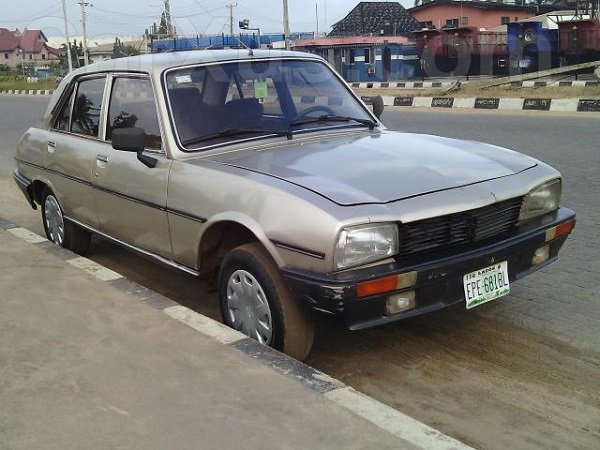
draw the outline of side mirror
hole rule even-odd
[[[136,152],[138,160],[149,168],[153,168],[156,167],[157,159],[143,153],[145,149],[146,134],[144,129],[136,127],[130,128],[117,128],[112,131],[112,147],[116,150],[131,152]]]
[[[375,96],[373,97],[372,98],[372,107],[374,115],[379,119],[381,119],[381,117],[384,111],[385,107],[382,96]]]
[[[134,127],[132,128],[117,128],[112,131],[112,145],[114,149],[122,151],[135,152],[142,152],[145,148],[146,133],[142,128]]]

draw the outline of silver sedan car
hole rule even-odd
[[[323,318],[352,330],[379,325],[462,303],[467,310],[508,295],[511,283],[553,261],[575,224],[574,212],[560,205],[562,176],[546,164],[513,151],[486,144],[389,131],[344,82],[321,58],[303,53],[270,51],[220,50],[137,56],[90,65],[68,75],[55,93],[40,125],[29,129],[18,144],[14,177],[33,209],[40,206],[47,237],[56,244],[84,255],[89,250],[92,233],[190,274],[216,278],[223,322],[259,341],[303,360],[312,346],[315,319]]]

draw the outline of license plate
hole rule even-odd
[[[509,294],[510,290],[508,271],[508,262],[504,261],[482,269],[464,275],[463,279],[466,304],[466,309],[471,309],[482,304],[496,299]]]

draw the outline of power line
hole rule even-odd
[[[30,22],[38,19],[43,18],[50,14],[58,13],[60,10],[59,6],[54,5],[36,13],[37,14],[18,19],[10,20],[1,20],[5,23],[19,23]]]

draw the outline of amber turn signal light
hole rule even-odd
[[[574,220],[569,220],[558,225],[547,230],[546,231],[545,241],[548,242],[553,240],[563,235],[570,233],[574,228],[575,223]]]
[[[357,288],[357,297],[362,298],[407,288],[412,287],[416,284],[417,278],[417,272],[413,270],[413,272],[385,277],[358,283]]]

